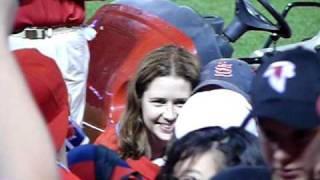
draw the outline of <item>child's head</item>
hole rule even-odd
[[[244,164],[246,165],[253,166],[259,164],[264,164],[262,158],[256,137],[243,129],[233,127],[225,130],[220,127],[208,127],[197,130],[191,132],[174,142],[168,151],[167,156],[167,161],[164,167],[162,168],[158,178],[161,179],[179,178],[186,179],[184,178],[208,179],[223,169],[227,167]],[[252,143],[247,142],[252,140]]]

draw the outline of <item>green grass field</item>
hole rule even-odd
[[[292,29],[293,36],[288,40],[284,40],[280,41],[280,44],[286,44],[299,41],[314,35],[320,31],[320,8],[301,8],[299,9],[295,9],[290,11],[289,15],[287,16],[287,20]],[[171,0],[181,5],[186,5],[191,7],[203,15],[214,15],[221,16],[225,21],[225,25],[231,21],[234,14],[234,10],[235,0]],[[255,50],[261,48],[269,34],[262,32],[248,32],[239,40],[233,45],[235,50],[234,55],[236,57],[244,57],[249,55]],[[105,1],[88,1],[86,5],[87,11],[87,18],[91,17],[97,9],[103,5],[111,2],[111,0]],[[285,6],[289,3],[295,0],[270,0],[273,5],[278,11],[282,11]],[[252,0],[257,7],[261,8],[256,2],[256,0]],[[320,2],[320,0],[314,0],[312,1]],[[305,0],[299,0],[302,1],[307,1]]]

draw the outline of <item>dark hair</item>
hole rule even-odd
[[[213,146],[229,156],[233,156],[232,153],[232,149],[228,149],[228,146],[223,145],[228,137],[227,133],[220,127],[205,127],[207,128],[202,128],[191,132],[187,134],[180,139],[176,139],[170,147],[167,153],[167,161],[165,165],[161,169],[157,179],[175,179],[173,175],[174,175],[174,168],[177,163],[185,160],[189,158],[194,158],[198,155],[206,152],[213,148]],[[226,164],[232,164],[234,163],[228,162]],[[237,159],[235,158],[229,158],[232,159]]]
[[[220,150],[225,156],[225,162],[224,167],[229,167],[239,165],[247,165],[251,166],[260,165],[264,165],[263,159],[261,154],[257,137],[252,134],[241,128],[235,127],[230,128],[226,130],[220,127],[208,127],[196,130],[189,133],[173,142],[169,149],[167,153],[167,160],[166,164],[162,167],[158,175],[157,180],[171,180],[176,179],[174,176],[174,168],[178,162],[181,162],[189,158],[194,158],[198,155],[206,152],[213,148]]]
[[[244,149],[240,151],[235,151],[239,153],[238,156],[240,159],[240,163],[241,165],[252,166],[257,166],[262,165],[262,166],[266,165],[264,161],[259,143],[259,139],[256,136],[242,128],[238,127],[231,127],[226,130],[226,131],[230,138],[229,143],[231,146],[236,147],[244,146],[245,148]]]

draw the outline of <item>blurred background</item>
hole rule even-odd
[[[311,37],[317,34],[320,30],[320,8],[296,8],[291,10],[286,18],[286,19],[292,30],[292,38],[285,40],[281,40],[278,44],[287,44],[300,41]],[[219,16],[223,18],[225,22],[225,26],[230,23],[234,15],[235,0],[170,0],[180,5],[184,5],[188,6],[192,8],[200,14],[204,16],[211,15]],[[246,57],[250,55],[254,50],[262,48],[269,34],[261,32],[254,32],[252,31],[247,33],[242,37],[235,43],[233,44],[234,50],[234,57]],[[87,20],[94,15],[95,11],[105,4],[112,3],[112,0],[88,0],[86,2]],[[295,0],[270,0],[273,6],[281,13],[286,6],[289,2],[295,2]],[[252,2],[256,8],[264,12],[259,4],[256,0],[252,0]],[[313,2],[320,2],[320,0],[313,0]],[[307,1],[305,0],[299,0],[302,1]],[[265,13],[266,17],[268,15]]]

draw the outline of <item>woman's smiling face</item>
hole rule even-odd
[[[149,85],[147,89],[143,94],[141,101],[142,111],[142,118],[145,125],[149,133],[157,139],[163,141],[169,141],[173,135],[175,124],[175,122],[180,110],[187,99],[191,94],[192,88],[191,83],[180,77],[173,76],[156,77]]]

